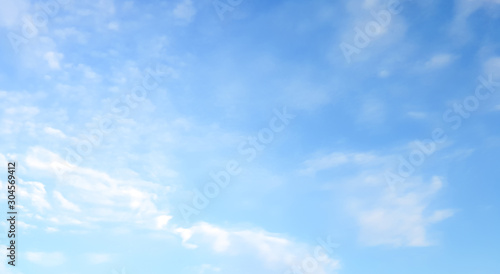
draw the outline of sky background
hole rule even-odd
[[[175,273],[181,274],[288,273],[305,262],[318,261],[314,271],[297,273],[339,274],[500,273],[499,161],[500,143],[500,0],[401,1],[396,12],[390,12],[390,1],[374,0],[329,1],[260,0],[76,1],[0,0],[0,160],[2,167],[0,209],[7,211],[7,161],[18,161],[18,266],[9,267],[3,254],[0,273],[57,274],[103,273],[110,274]],[[202,208],[196,208],[192,201],[214,183],[211,173],[226,172],[227,163],[237,163],[240,172]],[[380,14],[391,14],[387,24],[360,47],[360,34]],[[336,246],[322,261],[314,259],[320,240]],[[1,222],[0,248],[6,253],[7,223]],[[408,167],[409,156],[419,163],[402,177],[401,165]],[[260,138],[266,140],[253,147],[248,138]],[[347,45],[355,51],[346,55],[342,49]],[[422,143],[432,150],[424,155]],[[272,124],[280,130],[269,131]]]

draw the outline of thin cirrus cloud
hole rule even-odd
[[[77,205],[69,201],[65,198],[63,196],[60,192],[56,191],[54,191],[53,194],[55,199],[59,202],[61,207],[64,209],[70,210],[71,211],[80,212],[81,210]]]
[[[312,174],[329,169],[336,170],[345,169],[345,165],[351,165],[355,170],[337,179],[336,185],[341,184],[346,186],[351,194],[350,198],[343,198],[351,215],[355,218],[359,229],[359,241],[366,246],[423,247],[437,244],[428,237],[432,225],[454,216],[455,210],[449,209],[434,209],[432,203],[443,186],[443,178],[434,176],[428,184],[419,179],[410,179],[400,184],[395,188],[389,186],[385,178],[384,172],[392,161],[393,156],[380,156],[373,153],[343,153],[335,152],[328,155],[315,158],[305,161],[304,164],[307,168],[301,170],[301,174]]]
[[[429,184],[420,184],[409,187],[399,192],[385,191],[376,199],[371,203],[367,203],[368,199],[360,203],[359,208],[357,205],[353,210],[360,227],[360,233],[359,238],[362,243],[371,246],[379,245],[421,247],[429,246],[437,243],[429,238],[429,228],[431,225],[444,220],[453,216],[455,211],[451,209],[444,209],[434,210],[429,212],[429,205],[433,198],[441,189],[443,184],[441,178],[434,177]]]
[[[348,163],[355,164],[360,164],[373,162],[378,157],[373,154],[369,153],[351,153],[333,152],[333,153],[304,161],[303,168],[299,170],[299,173],[306,175],[313,175],[320,171],[325,170],[331,169]]]
[[[191,0],[184,0],[176,6],[173,11],[174,16],[177,18],[184,20],[188,22],[192,20],[196,13],[196,10]]]
[[[50,267],[61,265],[65,262],[66,258],[65,258],[64,254],[63,254],[59,252],[26,252],[25,255],[27,260],[33,263],[41,266]]]
[[[90,264],[101,264],[109,262],[112,260],[112,256],[111,254],[101,253],[89,253],[85,255],[86,258]]]
[[[456,58],[456,57],[450,54],[437,54],[429,59],[425,64],[425,68],[430,69],[442,68],[452,63]]]

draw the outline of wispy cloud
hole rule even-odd
[[[99,264],[106,263],[112,261],[112,256],[111,254],[103,253],[89,253],[85,255],[87,261],[91,264]]]
[[[441,68],[446,66],[453,62],[456,58],[454,55],[448,54],[437,54],[430,58],[425,64],[425,68],[428,69],[432,69]]]
[[[337,167],[347,163],[356,164],[362,164],[371,162],[377,158],[375,155],[368,153],[351,153],[333,152],[333,153],[315,158],[307,160],[303,163],[304,167],[303,169],[299,170],[300,173],[306,175],[313,175],[320,171],[329,169]]]
[[[25,255],[26,259],[31,262],[38,265],[46,267],[53,267],[61,265],[65,263],[66,259],[63,253],[59,252],[26,252]]]
[[[60,192],[56,191],[54,191],[53,194],[55,199],[59,202],[60,206],[64,209],[70,210],[71,211],[80,212],[81,210],[78,206],[64,198]]]
[[[187,22],[190,22],[195,15],[196,14],[196,10],[191,0],[182,0],[181,2],[177,4],[173,11],[174,16],[177,18]]]
[[[363,202],[360,201],[353,209],[360,228],[360,239],[362,243],[372,246],[376,245],[405,246],[414,246],[419,247],[432,245],[436,242],[429,238],[428,229],[430,225],[441,221],[454,215],[454,210],[449,209],[439,210],[430,210],[429,206],[432,199],[439,191],[442,187],[442,182],[440,178],[434,177],[429,185],[418,184],[408,187],[400,192],[384,191],[380,197],[375,199],[370,202],[370,198]]]
[[[175,231],[182,237],[183,244],[188,248],[194,249],[199,248],[210,248],[215,252],[220,254],[248,256],[256,256],[270,267],[274,269],[285,269],[301,263],[304,258],[308,256],[308,252],[313,249],[304,244],[297,243],[280,235],[260,230],[244,229],[226,229],[203,222],[188,228],[179,228]],[[318,271],[322,273],[331,267],[338,268],[338,261],[329,257],[320,267]]]

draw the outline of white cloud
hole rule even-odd
[[[500,57],[493,57],[491,58],[490,58],[485,62],[483,67],[484,73],[488,75],[491,74],[494,79],[494,80],[498,80],[499,77],[500,79]]]
[[[56,191],[54,191],[53,194],[54,198],[59,202],[62,208],[72,211],[79,212],[81,211],[79,207],[73,203],[69,201],[65,198],[63,196],[60,192]]]
[[[213,250],[217,252],[224,252],[228,249],[230,244],[229,239],[229,233],[222,229],[211,225],[207,223],[202,223],[198,225],[190,228],[189,229],[179,228],[175,231],[182,237],[183,243],[186,247],[191,248],[197,248],[198,246],[187,242],[196,234],[200,234],[203,237],[209,237],[203,239],[203,241],[208,240],[212,246]]]
[[[306,160],[303,164],[305,167],[298,172],[305,175],[309,175],[317,173],[319,171],[325,170],[337,167],[341,165],[350,163],[361,164],[368,163],[378,158],[374,155],[369,153],[347,153],[335,152],[325,156],[321,156],[313,159]]]
[[[60,62],[62,59],[64,55],[62,53],[52,52],[54,51],[49,51],[44,54],[44,58],[47,62],[50,68],[55,70],[59,70],[60,68]]]
[[[165,228],[168,223],[172,218],[172,216],[165,215],[161,215],[156,218],[156,229],[160,230]]]
[[[208,273],[213,272],[220,272],[221,270],[221,268],[212,266],[213,265],[207,264],[202,264],[198,269],[198,273],[200,274],[204,274],[208,272]]]
[[[120,26],[118,22],[111,22],[107,25],[108,29],[112,30],[117,31],[120,29]]]
[[[19,106],[21,107],[9,108],[5,109],[5,113],[9,115],[21,115],[24,117],[31,117],[36,115],[39,113],[39,109],[37,107]]]
[[[472,155],[475,151],[475,149],[457,149],[443,156],[443,159],[452,160],[452,161],[463,160],[466,158],[467,158]]]
[[[46,232],[51,233],[58,232],[59,230],[59,229],[52,227],[47,227],[45,230]]]
[[[367,47],[358,54],[351,56],[351,61],[362,62],[367,61],[372,58],[376,58],[377,55],[388,50],[394,51],[402,44],[408,29],[408,24],[404,16],[400,14],[392,14],[389,24],[379,30],[381,31],[371,39],[368,47]],[[338,40],[348,44],[353,45],[356,34],[356,28],[364,29],[368,24],[374,20],[372,13],[388,9],[388,1],[374,0],[354,0],[350,1],[345,1],[345,7],[349,15],[344,18],[338,33]],[[346,62],[345,56],[339,48],[339,43],[335,44],[339,59],[336,61]],[[404,9],[408,8],[406,3],[402,1],[400,6]]]
[[[303,260],[308,257],[313,250],[311,246],[294,242],[280,235],[267,232],[266,231],[245,229],[233,230],[221,228],[208,223],[203,222],[195,225],[189,228],[179,228],[174,231],[181,236],[183,244],[187,248],[197,248],[208,247],[218,254],[234,256],[240,255],[245,257],[254,255],[258,257],[267,267],[277,269],[285,269],[295,265],[300,265]],[[320,263],[320,268],[323,270],[330,267],[338,268],[339,261],[329,258],[325,261]],[[317,273],[325,273],[321,271]]]
[[[500,4],[500,0],[455,0],[455,17],[451,25],[451,33],[460,37],[465,38],[470,38],[469,30],[467,24],[467,19],[474,13],[478,10],[483,8],[490,7]]]
[[[395,189],[389,187],[385,177],[385,171],[393,168],[393,163],[397,155],[380,156],[372,153],[336,153],[306,161],[306,167],[303,171],[313,173],[321,170],[349,164],[353,164],[354,175],[341,180],[346,192],[340,195],[346,200],[342,201],[360,226],[359,238],[362,243],[371,246],[381,245],[404,246],[427,246],[435,243],[432,238],[428,236],[429,228],[435,223],[450,217],[454,214],[454,210],[446,209],[433,210],[430,206],[443,185],[441,177],[433,177],[430,184],[421,183],[417,177],[407,179]],[[410,148],[414,144],[410,142]],[[339,182],[333,183],[338,186]]]
[[[184,0],[178,4],[177,5],[174,9],[173,13],[176,18],[184,20],[188,22],[192,20],[192,18],[196,13],[196,11],[191,0]]]
[[[20,227],[26,230],[27,229],[32,229],[37,227],[35,225],[31,225],[26,223],[22,221],[18,221],[19,227]]]
[[[439,222],[448,218],[452,217],[455,213],[455,211],[453,210],[447,209],[445,210],[439,210],[435,211],[432,215],[427,218],[429,219],[427,219],[429,223],[434,223]]]
[[[29,148],[28,154],[25,159],[26,166],[33,172],[42,172],[47,176],[55,177],[60,183],[58,191],[54,192],[54,197],[64,208],[72,211],[72,213],[55,208],[48,220],[56,224],[90,224],[104,221],[109,222],[123,222],[137,225],[151,229],[163,229],[167,224],[170,216],[164,211],[158,209],[156,203],[159,196],[165,196],[170,191],[169,187],[156,184],[136,178],[124,179],[116,179],[106,173],[88,168],[81,167],[68,163],[55,153],[40,147]],[[64,198],[64,193],[72,193],[79,193],[73,197],[71,202]],[[79,212],[84,207],[86,212]]]
[[[473,13],[479,9],[493,4],[500,4],[500,0],[457,0],[457,8],[456,12],[458,17],[462,19],[466,19],[468,17]]]
[[[0,26],[11,28],[17,25],[23,25],[22,16],[28,10],[29,6],[29,1],[21,0],[0,0],[0,7],[2,7],[0,10]]]
[[[378,0],[364,0],[362,5],[364,9],[368,9],[369,10],[373,9],[377,6],[380,5],[380,1]]]
[[[93,80],[100,80],[100,75],[93,71],[92,68],[86,65],[82,64],[78,64],[76,67],[77,70],[81,72],[85,78]]]
[[[360,240],[365,244],[371,246],[381,245],[404,246],[428,246],[433,244],[427,234],[429,225],[443,220],[452,216],[455,211],[448,209],[431,211],[429,208],[430,201],[442,187],[442,182],[440,178],[434,177],[430,185],[424,186],[419,184],[411,186],[407,186],[405,190],[398,192],[385,189],[384,193],[370,202],[364,201],[354,206],[354,213],[360,227]]]
[[[77,219],[70,216],[66,216],[61,214],[59,214],[59,217],[50,217],[46,219],[53,224],[58,225],[84,225],[85,223]],[[51,213],[54,214],[56,213]]]
[[[65,260],[65,256],[62,253],[58,252],[47,253],[43,252],[26,252],[25,257],[27,260],[35,264],[43,266],[48,267],[58,266],[64,264]]]
[[[425,63],[425,68],[430,69],[440,68],[445,66],[451,63],[456,57],[450,54],[438,54],[434,56],[429,60]]]
[[[43,211],[51,208],[50,203],[46,199],[46,194],[45,185],[39,182],[29,181],[22,181],[21,179],[19,189],[19,196],[30,201],[31,203],[37,211]]]
[[[85,255],[87,261],[91,264],[100,264],[108,262],[112,260],[112,256],[111,254],[101,253],[89,253]]]
[[[45,133],[62,139],[66,138],[66,136],[61,130],[55,129],[51,127],[45,127],[43,130]]]
[[[380,70],[378,76],[381,78],[385,78],[391,75],[391,73],[387,70]]]
[[[411,111],[407,113],[407,115],[415,119],[422,119],[427,117],[427,114],[424,112]]]
[[[283,92],[280,96],[285,105],[286,105],[293,109],[308,110],[314,110],[330,103],[336,94],[331,92],[331,90],[327,89],[323,86],[318,85],[316,82],[310,80],[308,76],[304,74],[296,75],[289,80],[283,88]],[[275,66],[274,61],[268,61],[274,66]],[[306,93],[303,91],[305,90],[309,91]],[[267,65],[265,62],[263,66]]]
[[[385,104],[383,101],[376,98],[370,98],[362,100],[360,108],[358,113],[358,122],[371,125],[374,124],[378,124],[382,123],[385,119],[386,115],[386,109]]]
[[[77,30],[76,28],[72,27],[65,27],[67,28],[55,29],[53,32],[55,37],[56,37],[63,40],[71,39],[72,41],[76,41],[79,43],[86,43],[87,39],[85,34]]]

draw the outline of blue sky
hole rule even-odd
[[[498,170],[500,101],[500,0],[402,1],[363,0],[337,1],[178,0],[174,1],[59,1],[0,0],[0,163],[18,162],[18,214],[17,267],[8,266],[4,255],[0,273],[124,274],[147,273],[209,274],[214,273],[329,273],[349,274],[372,273],[500,273],[500,235]],[[7,209],[7,171],[0,179],[2,208]],[[0,248],[6,253],[8,223],[1,222]]]

